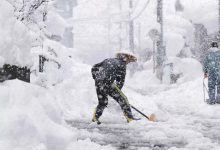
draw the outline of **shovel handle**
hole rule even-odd
[[[149,117],[147,116],[139,110],[133,106],[131,105],[130,104],[131,108],[132,108],[142,115],[143,116],[149,120]]]
[[[131,106],[130,107],[137,111],[139,113],[143,116],[149,120],[150,118],[143,113],[139,110],[130,104],[129,104],[128,100],[124,93],[115,85],[114,86],[119,93],[125,100],[125,102],[129,105]]]

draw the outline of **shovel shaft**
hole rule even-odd
[[[131,105],[130,104],[131,108],[132,108],[142,115],[143,116],[149,120],[149,117],[147,116],[139,110],[133,106]]]
[[[139,110],[130,104],[129,103],[127,98],[123,92],[115,85],[116,90],[118,91],[120,95],[124,98],[126,103],[129,105],[130,105],[130,107],[137,111],[139,113],[143,116],[149,120],[150,118],[143,113]]]

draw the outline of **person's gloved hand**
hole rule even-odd
[[[204,73],[204,78],[207,78],[208,76],[208,74],[206,73]]]
[[[92,74],[93,79],[95,80],[96,78],[95,73],[97,72],[93,71]]]

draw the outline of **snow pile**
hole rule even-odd
[[[46,24],[48,32],[53,35],[57,35],[61,37],[62,37],[65,30],[66,24],[66,23],[63,18],[56,13],[55,10],[51,11],[53,10],[49,11],[48,15],[46,16],[48,16],[45,24]]]
[[[202,64],[198,61],[196,59],[190,58],[182,58],[182,59],[175,57],[170,57],[169,60],[171,62],[174,64],[174,68],[173,72],[176,73],[181,73],[182,75],[182,76],[178,81],[178,83],[183,83],[191,81],[197,79],[199,77],[203,77],[202,66]]]
[[[0,31],[1,35],[0,42],[0,56],[5,59],[5,63],[10,64],[21,66],[27,66],[31,67],[36,61],[33,61],[34,53],[36,53],[36,49],[41,50],[43,45],[47,45],[48,42],[45,43],[44,39],[45,35],[50,38],[54,40],[60,40],[62,37],[67,23],[60,17],[54,8],[53,3],[49,3],[49,7],[47,11],[46,9],[47,14],[47,18],[46,22],[43,22],[42,14],[37,13],[44,13],[37,10],[34,12],[27,12],[34,8],[27,8],[36,5],[35,2],[31,2],[25,1],[24,8],[20,8],[22,10],[19,12],[16,11],[22,6],[21,1],[8,3],[6,0],[2,0],[0,3],[0,7],[1,11],[0,16]],[[21,16],[25,17],[23,21],[22,20]],[[14,7],[13,8],[12,4],[14,3]],[[19,7],[16,9],[14,8]]]
[[[96,104],[95,88],[90,72],[91,66],[83,64],[75,54],[76,50],[74,49],[68,49],[56,42],[49,40],[44,41],[45,50],[50,50],[46,53],[42,53],[51,61],[45,62],[45,69],[44,73],[32,74],[31,80],[32,84],[25,83],[17,80],[9,81],[0,84],[0,96],[3,97],[0,103],[0,132],[2,133],[0,136],[0,149],[9,150],[14,149],[27,150],[31,149],[38,150],[69,150],[77,147],[80,149],[90,149],[91,147],[95,150],[103,149],[104,150],[115,149],[110,146],[102,146],[95,143],[88,139],[77,141],[77,138],[81,137],[82,131],[74,128],[69,129],[66,125],[65,119],[75,119],[90,120],[94,108]],[[37,68],[38,56],[39,52],[32,58],[36,64],[32,68]],[[58,68],[58,64],[60,64],[61,68]],[[0,61],[4,62],[3,57]],[[87,132],[84,136],[88,136]],[[46,88],[40,87],[41,86],[47,87]],[[39,86],[33,84],[38,84]]]
[[[28,30],[24,24],[23,24],[15,18],[13,13],[14,9],[7,1],[4,0],[0,1],[0,11],[1,9],[0,18],[0,34],[1,32],[0,45],[1,49],[0,50],[0,56],[4,57],[5,61],[5,63],[12,64],[16,64],[22,66],[29,66],[33,63],[32,62],[30,58],[30,54],[31,44],[34,37],[33,33]]]
[[[133,87],[133,89],[138,89],[142,91],[143,91],[146,89],[150,90],[149,89],[149,88],[153,90],[155,87],[156,86],[160,86],[156,88],[164,89],[164,85],[165,87],[169,86],[168,87],[171,85],[161,84],[161,83],[156,76],[156,73],[153,73],[153,61],[152,59],[143,64],[142,65],[143,70],[136,71],[132,77],[128,75],[126,81],[128,83],[124,83],[129,87]],[[173,63],[173,73],[176,74],[180,74],[180,78],[177,81],[178,84],[180,84],[198,79],[198,77],[203,77],[202,67],[201,63],[196,60],[192,58],[181,58],[183,59],[176,57],[169,57],[165,64]]]
[[[70,49],[65,47],[59,43],[55,41],[49,40],[45,40],[43,44],[44,44],[44,46],[43,50],[41,49],[36,49],[34,53],[32,54],[32,58],[34,62],[34,65],[32,66],[32,70],[38,70],[39,66],[39,55],[42,55],[48,60],[44,62],[44,68],[43,66],[44,72],[42,73],[36,72],[36,74],[32,74],[31,82],[34,83],[45,86],[50,86],[55,85],[62,82],[65,79],[70,77],[71,75],[71,71],[70,69],[74,63],[79,61],[79,58],[75,56],[75,49]]]
[[[16,80],[3,83],[0,86],[1,92],[0,94],[2,98],[1,101],[1,112],[0,129],[1,133],[0,137],[1,143],[0,145],[1,149],[8,150],[16,148],[19,149],[26,150],[34,148],[36,149],[43,150],[52,149],[57,150],[64,149],[73,139],[73,134],[68,129],[61,125],[62,123],[62,114],[61,110],[57,101],[52,94],[43,88],[33,85],[32,85]]]
[[[187,149],[219,149],[220,147],[218,141],[215,141],[215,133],[213,132],[218,132],[216,127],[214,124],[219,121],[220,114],[218,111],[219,107],[218,105],[212,106],[207,105],[203,100],[202,83],[202,78],[193,81],[187,82],[167,91],[165,91],[151,97],[146,97],[146,101],[154,101],[157,105],[158,110],[157,111],[158,120],[162,121],[158,127],[156,127],[160,132],[156,132],[156,135],[158,134],[158,139],[157,137],[155,143],[163,143],[163,142],[167,143],[169,138],[169,142],[171,142],[180,140],[185,145],[184,148]],[[157,136],[155,136],[154,130],[152,134],[146,135],[152,138]],[[168,137],[175,137],[173,139]],[[177,149],[175,146],[173,149]],[[214,130],[209,130],[212,128]]]
[[[2,98],[0,104],[0,133],[1,131],[0,140],[0,149],[9,150],[13,149],[24,150],[28,150],[32,149],[37,150],[69,150],[75,147],[79,147],[81,149],[88,149],[92,147],[94,149],[111,149],[110,146],[103,147],[88,140],[82,140],[77,143],[76,138],[80,136],[81,131],[73,128],[72,131],[66,127],[63,118],[64,113],[68,109],[64,107],[63,97],[65,97],[62,92],[54,94],[54,90],[47,89],[34,85],[29,84],[16,80],[13,81],[8,81],[0,84],[0,95]],[[77,114],[80,110],[75,109],[73,112]],[[85,114],[86,109],[82,112]],[[71,107],[72,110],[74,107]]]

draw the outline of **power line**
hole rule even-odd
[[[142,9],[136,16],[131,19],[132,20],[134,20],[138,18],[144,11],[147,7],[150,2],[150,0],[148,0]]]

